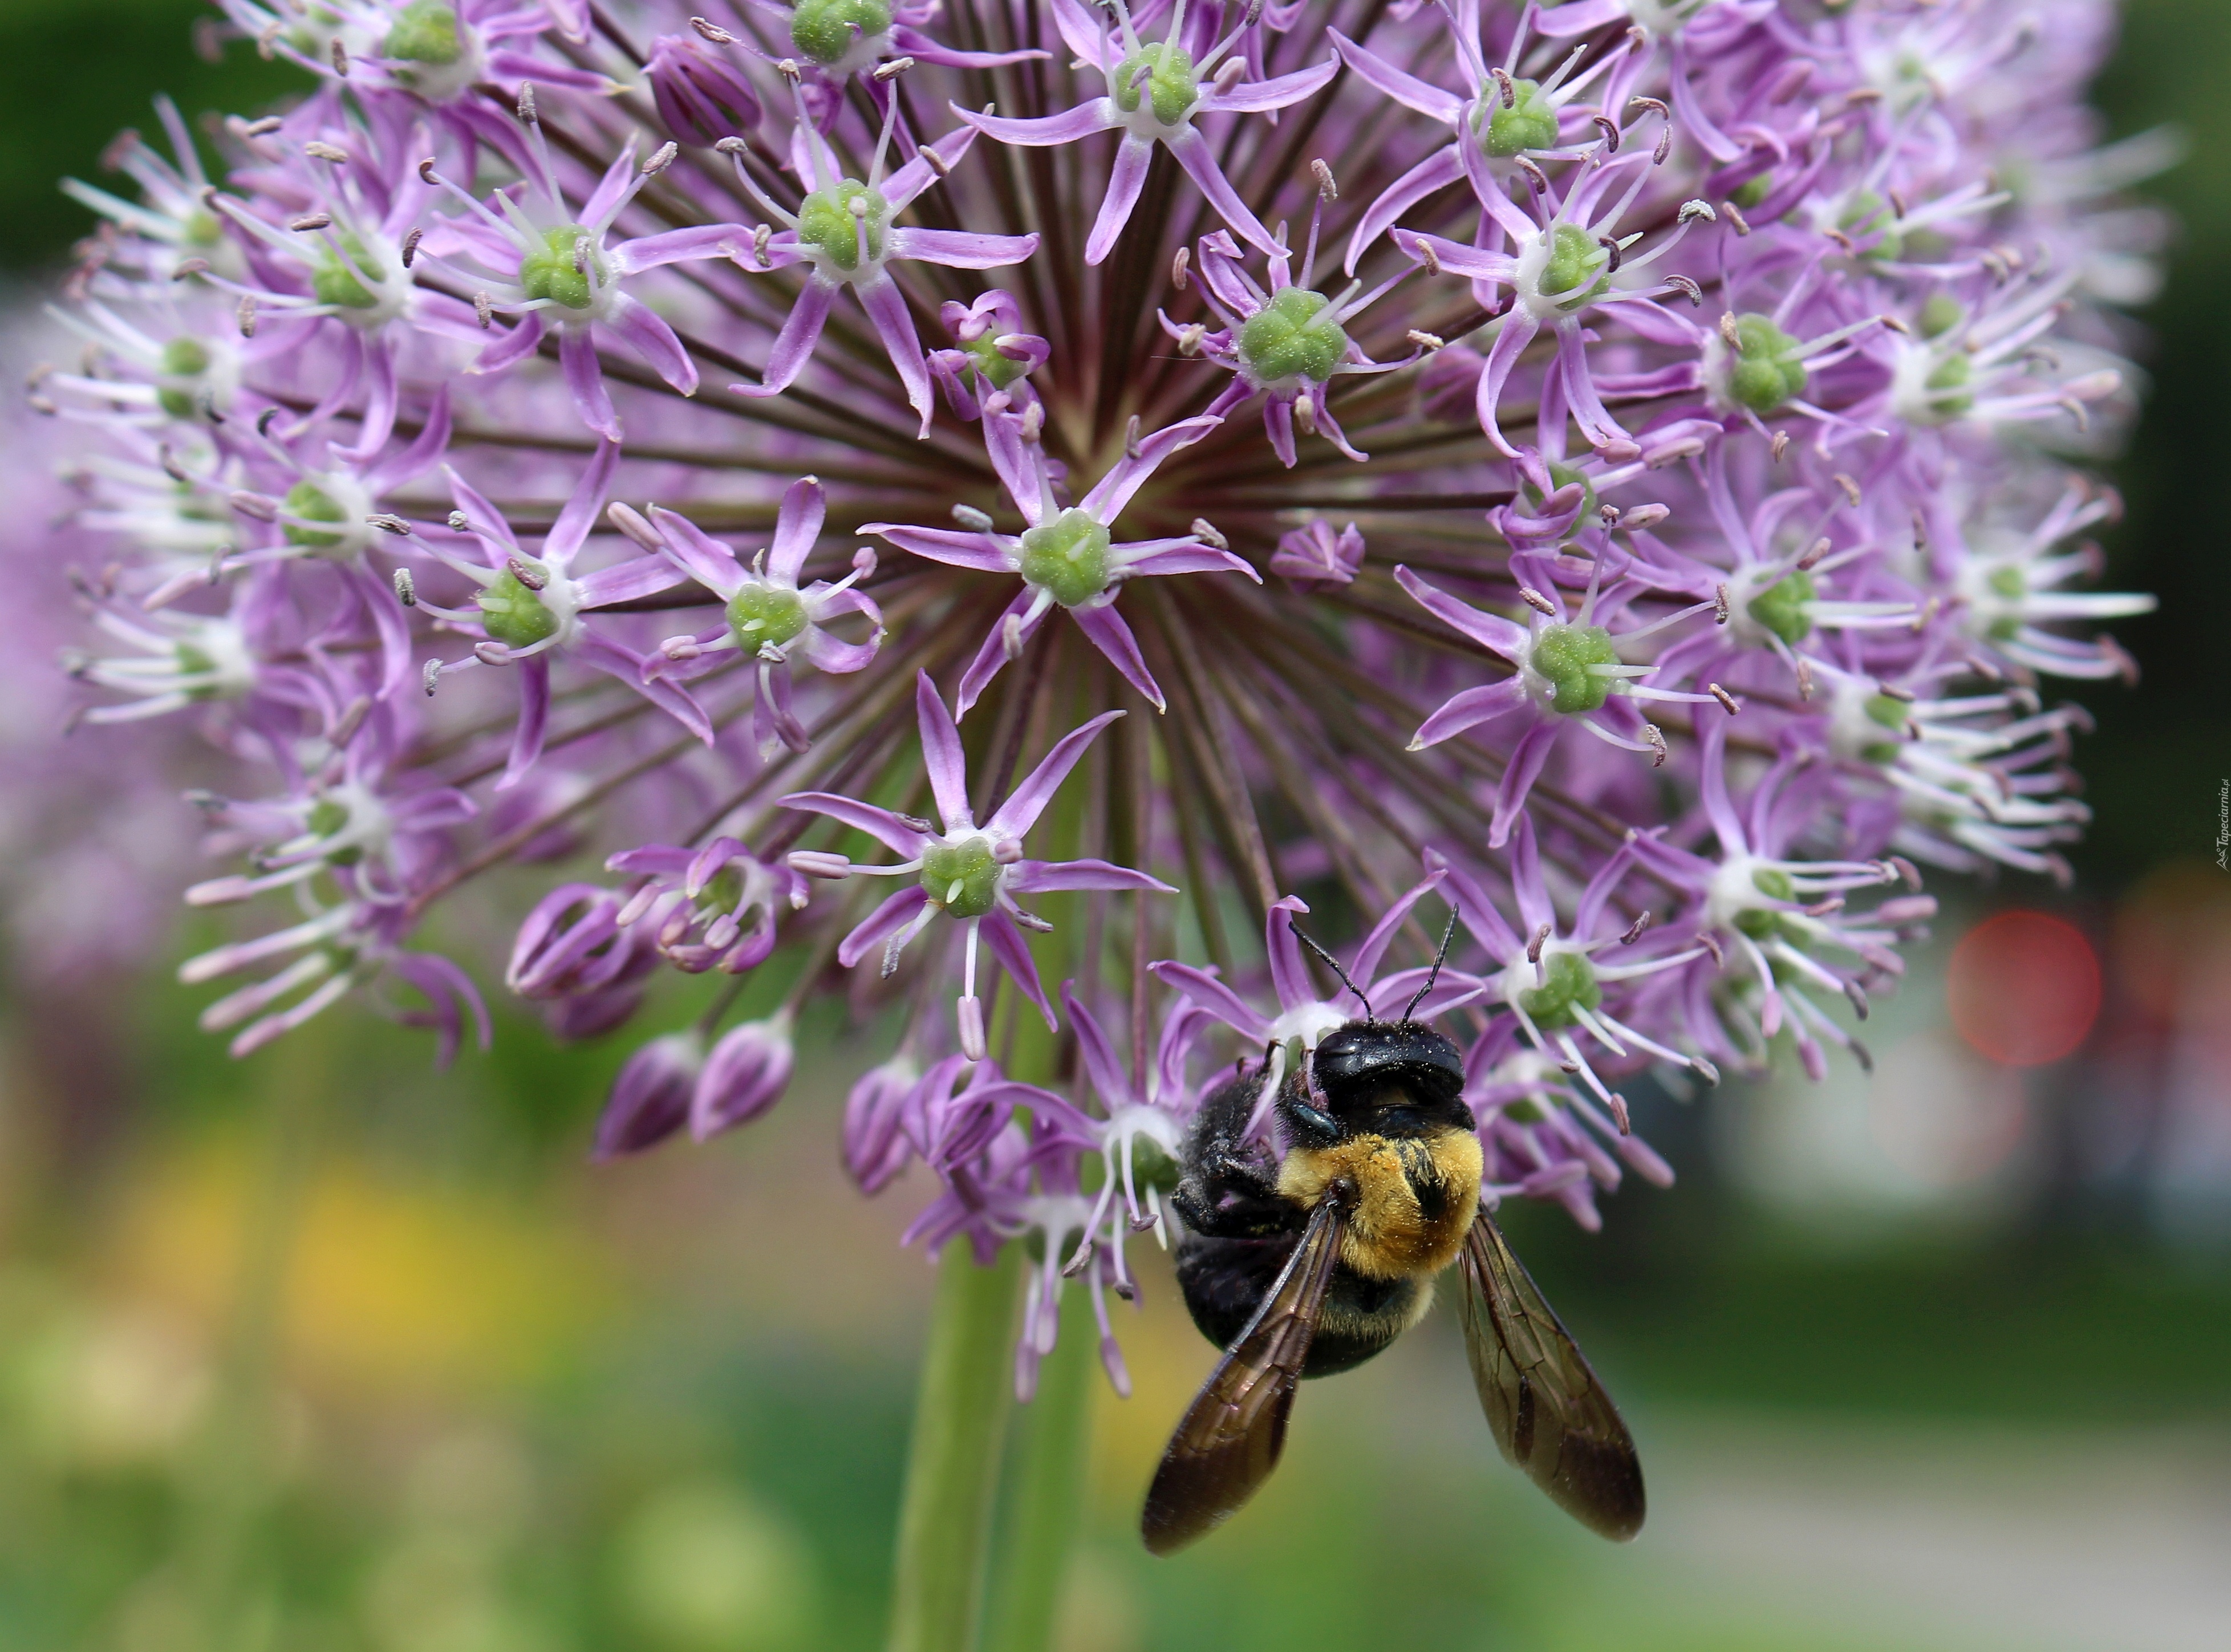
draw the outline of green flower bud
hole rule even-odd
[[[1751,621],[1792,646],[1804,640],[1813,630],[1813,623],[1804,606],[1817,596],[1817,588],[1809,572],[1799,568],[1749,600],[1745,610]]]
[[[1535,81],[1519,79],[1511,81],[1512,102],[1505,107],[1497,91],[1488,98],[1493,107],[1479,142],[1485,154],[1495,158],[1510,159],[1527,151],[1555,147],[1559,124],[1557,109]]]
[[[1907,704],[1885,694],[1869,696],[1862,704],[1862,711],[1869,720],[1903,737],[1911,726],[1911,713]],[[1861,748],[1859,755],[1866,761],[1885,766],[1896,763],[1903,747],[1898,741],[1871,742]]]
[[[1576,1023],[1575,1007],[1593,1011],[1601,1003],[1602,990],[1589,959],[1581,952],[1562,951],[1550,953],[1544,961],[1545,984],[1522,991],[1518,995],[1518,1006],[1544,1031]]]
[[[1027,531],[1021,538],[1021,575],[1027,583],[1047,591],[1064,607],[1074,608],[1101,595],[1109,586],[1111,570],[1111,532],[1080,509],[1071,507],[1050,522]]]
[[[294,484],[282,499],[283,509],[291,515],[319,522],[344,523],[349,519],[341,504],[307,480]],[[309,550],[329,549],[345,544],[345,534],[327,533],[290,524],[283,526],[283,536],[288,543]]]
[[[1737,358],[1729,376],[1729,395],[1736,403],[1762,416],[1770,414],[1806,390],[1809,374],[1797,358],[1800,343],[1764,314],[1750,313],[1736,317]]]
[[[852,48],[857,40],[880,35],[891,29],[892,16],[887,0],[801,0],[793,11],[791,32],[793,44],[801,55],[824,67],[839,62]]]
[[[988,840],[977,836],[956,844],[933,844],[924,850],[921,883],[931,900],[956,919],[980,919],[993,910],[999,885],[999,871]]]
[[[489,638],[512,649],[521,649],[546,640],[559,629],[559,622],[535,591],[527,587],[508,566],[475,598],[482,613],[483,628]]]
[[[1544,627],[1533,642],[1527,661],[1531,670],[1549,681],[1554,689],[1553,709],[1562,714],[1575,714],[1600,708],[1610,694],[1615,678],[1590,673],[1588,667],[1620,663],[1610,635],[1603,627],[1555,623]]]
[[[755,653],[762,644],[771,644],[779,649],[790,642],[807,627],[808,618],[803,597],[796,590],[770,584],[747,583],[729,599],[725,611],[733,634],[747,653]]]
[[[595,294],[588,272],[575,266],[576,246],[589,234],[582,225],[569,223],[545,231],[543,246],[522,257],[518,281],[529,299],[546,300],[559,307],[577,312],[590,308]],[[584,262],[600,277],[605,272],[592,244]]]
[[[1141,108],[1142,91],[1148,100],[1154,118],[1164,126],[1175,126],[1199,100],[1198,80],[1191,54],[1175,46],[1153,46],[1123,59],[1116,69],[1110,93],[1119,109],[1128,114]],[[1142,87],[1134,81],[1143,68],[1149,72]]]
[[[865,223],[868,256],[872,262],[883,258],[890,207],[883,196],[854,179],[842,179],[832,190],[810,192],[800,206],[798,236],[801,243],[814,248],[843,270],[849,272],[859,268],[859,223]],[[856,214],[854,203],[864,203],[864,214]]]
[[[456,11],[443,0],[412,0],[397,16],[379,49],[381,56],[444,67],[456,61],[461,54]]]
[[[313,292],[320,303],[344,308],[367,309],[376,307],[380,301],[366,283],[378,284],[381,273],[358,236],[345,233],[340,236],[340,254],[327,248],[312,275]]]
[[[1245,368],[1258,384],[1271,384],[1297,378],[1319,384],[1329,378],[1348,352],[1349,339],[1342,328],[1327,314],[1329,300],[1316,292],[1290,286],[1272,294],[1269,303],[1239,327],[1236,348]]]
[[[1862,190],[1853,197],[1840,219],[1839,226],[1857,241],[1879,236],[1879,242],[1861,253],[1863,257],[1897,261],[1904,253],[1903,237],[1896,230],[1897,216],[1880,196],[1871,190]]]

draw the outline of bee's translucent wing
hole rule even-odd
[[[1270,1475],[1281,1455],[1289,1414],[1339,1254],[1343,1217],[1333,1199],[1317,1204],[1303,1235],[1251,1320],[1214,1368],[1173,1436],[1148,1494],[1141,1523],[1147,1548],[1156,1555],[1170,1554],[1207,1533],[1242,1506]]]
[[[1484,1210],[1478,1215],[1460,1260],[1465,1283],[1463,1318],[1468,1353],[1481,1403],[1503,1454],[1568,1513],[1600,1535],[1621,1541],[1633,1538],[1643,1525],[1646,1503],[1639,1458],[1626,1427],[1595,1375]]]

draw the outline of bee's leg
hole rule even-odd
[[[1248,1166],[1238,1167],[1248,1175],[1187,1176],[1171,1194],[1171,1204],[1193,1233],[1217,1238],[1263,1237],[1298,1231],[1305,1223],[1306,1213],[1276,1191],[1275,1183]]]

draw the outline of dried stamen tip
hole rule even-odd
[[[413,532],[410,524],[398,515],[383,513],[367,516],[365,519],[366,525],[394,536],[407,537]]]
[[[1743,347],[1736,315],[1731,312],[1723,312],[1718,319],[1717,327],[1720,335],[1729,347],[1740,352]]]
[[[1710,930],[1702,930],[1698,936],[1698,940],[1712,958],[1716,966],[1724,967],[1725,960],[1723,950],[1717,937]]]
[[[517,117],[521,122],[531,125],[536,123],[538,118],[535,95],[533,81],[522,82],[515,106]]]
[[[748,144],[740,137],[731,135],[720,138],[713,146],[716,152],[737,159],[748,151]]]
[[[251,294],[242,296],[236,308],[237,328],[242,339],[252,339],[255,336],[258,322],[258,309],[255,299]]]
[[[521,585],[532,591],[540,591],[548,587],[549,577],[546,570],[518,556],[507,558],[507,570]]]
[[[1316,181],[1320,197],[1327,203],[1337,202],[1339,193],[1335,178],[1329,165],[1322,158],[1312,160],[1310,167],[1311,173]]]
[[[1438,275],[1442,269],[1438,254],[1430,243],[1421,236],[1413,236],[1411,245],[1411,252],[1428,275]]]
[[[252,120],[242,122],[236,129],[241,136],[249,139],[259,138],[280,130],[284,123],[281,117],[267,116]]]
[[[1141,458],[1141,418],[1135,413],[1130,416],[1127,424],[1124,446],[1127,457],[1135,461]]]
[[[206,259],[193,257],[181,261],[171,272],[171,280],[179,281],[206,274],[210,270],[211,267]]]
[[[801,83],[803,77],[802,72],[795,59],[785,58],[777,62],[775,66],[778,72],[782,77],[794,85]]]
[[[416,606],[417,599],[413,578],[408,568],[398,568],[393,574],[393,585],[398,600],[406,608]]]
[[[1491,67],[1488,72],[1497,84],[1503,106],[1506,110],[1515,107],[1516,100],[1514,82],[1508,72],[1502,68]]]
[[[1018,427],[1018,436],[1026,443],[1037,443],[1042,436],[1044,424],[1044,403],[1033,402],[1022,416]]]
[[[887,84],[915,67],[915,60],[910,56],[901,56],[880,63],[871,73],[871,76],[878,84]]]
[[[1816,540],[1795,562],[1794,567],[1800,571],[1809,571],[1821,562],[1833,548],[1832,541],[1824,537]]]
[[[1539,965],[1542,960],[1543,947],[1553,932],[1551,924],[1542,923],[1529,939],[1526,952],[1527,960],[1531,964]]]
[[[701,37],[712,43],[719,45],[728,45],[735,43],[738,37],[724,28],[702,16],[692,16],[689,20],[690,26]]]
[[[346,47],[342,41],[337,38],[331,42],[330,60],[337,75],[346,79],[350,72],[350,59]]]
[[[1608,1104],[1615,1124],[1620,1137],[1631,1136],[1633,1133],[1629,1107],[1622,1094],[1614,1092],[1609,1096]]]
[[[1632,945],[1649,928],[1654,920],[1652,910],[1646,908],[1620,936],[1621,945]]]
[[[1174,285],[1180,291],[1187,290],[1190,281],[1189,270],[1191,254],[1189,248],[1180,246],[1174,255],[1171,270],[1171,279]]]
[[[654,176],[666,170],[679,156],[678,144],[669,141],[653,152],[642,165],[641,172],[645,176]]]
[[[1695,307],[1701,308],[1704,301],[1703,291],[1698,283],[1685,275],[1675,274],[1664,277],[1666,282],[1682,293]]]
[[[1739,237],[1747,236],[1752,233],[1752,227],[1737,206],[1732,200],[1722,203],[1720,210],[1728,218],[1736,233]]]
[[[1851,505],[1857,507],[1861,502],[1862,495],[1859,485],[1853,477],[1842,473],[1838,473],[1832,478],[1839,487],[1843,491]]]
[[[1740,704],[1732,694],[1717,682],[1707,683],[1707,690],[1718,702],[1730,717],[1737,715],[1741,709]]]
[[[430,698],[436,694],[443,668],[443,661],[437,658],[426,660],[422,667],[421,680],[424,694]]]
[[[1560,615],[1559,606],[1540,591],[1529,586],[1522,586],[1519,590],[1519,597],[1528,606],[1544,615],[1555,618]]]
[[[1656,768],[1662,767],[1668,759],[1668,747],[1663,731],[1654,723],[1645,722],[1642,730],[1652,751],[1652,767]]]
[[[971,532],[984,532],[991,531],[995,519],[980,508],[962,503],[956,503],[951,508],[950,514],[957,525]]]
[[[400,262],[404,268],[411,268],[424,234],[423,229],[414,227],[406,236],[400,250]]]
[[[462,511],[453,509],[445,519],[447,526],[454,532],[463,532],[470,531],[469,520]]]
[[[305,233],[313,232],[330,227],[333,222],[330,214],[320,211],[304,215],[289,220],[287,226],[290,230]]]
[[[1406,335],[1406,341],[1419,350],[1428,352],[1437,352],[1445,347],[1445,339],[1436,334],[1419,329],[1410,329]]]
[[[1605,146],[1607,152],[1616,153],[1620,145],[1620,130],[1617,124],[1607,115],[1598,113],[1591,118],[1593,123],[1603,135]]]
[[[1229,540],[1206,519],[1196,517],[1190,525],[1189,532],[1205,545],[1219,551],[1229,550]]]
[[[1773,461],[1779,463],[1785,455],[1792,439],[1787,430],[1775,432],[1770,443],[1770,451]]]
[[[478,325],[483,331],[492,328],[493,314],[493,300],[485,291],[474,294],[473,303]]]
[[[310,140],[302,145],[303,152],[311,158],[338,165],[344,165],[349,162],[350,157],[347,152],[337,145],[320,140]]]

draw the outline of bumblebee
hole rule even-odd
[[[1625,1424],[1578,1349],[1481,1205],[1482,1155],[1474,1119],[1462,1098],[1463,1059],[1452,1042],[1412,1018],[1433,976],[1395,1022],[1378,1021],[1335,959],[1296,929],[1364,1005],[1364,1016],[1330,1032],[1283,1082],[1271,1104],[1287,1148],[1275,1165],[1249,1142],[1264,1069],[1248,1066],[1205,1101],[1185,1145],[1173,1206],[1186,1225],[1177,1244],[1176,1275],[1196,1326],[1225,1352],[1174,1434],[1148,1491],[1141,1526],[1148,1550],[1167,1555],[1205,1535],[1238,1509],[1277,1465],[1298,1381],[1349,1370],[1380,1353],[1427,1312],[1434,1279],[1455,1264],[1464,1278],[1463,1325],[1477,1391],[1502,1454],[1583,1525],[1617,1541],[1633,1538],[1644,1521],[1645,1496],[1639,1460]]]

